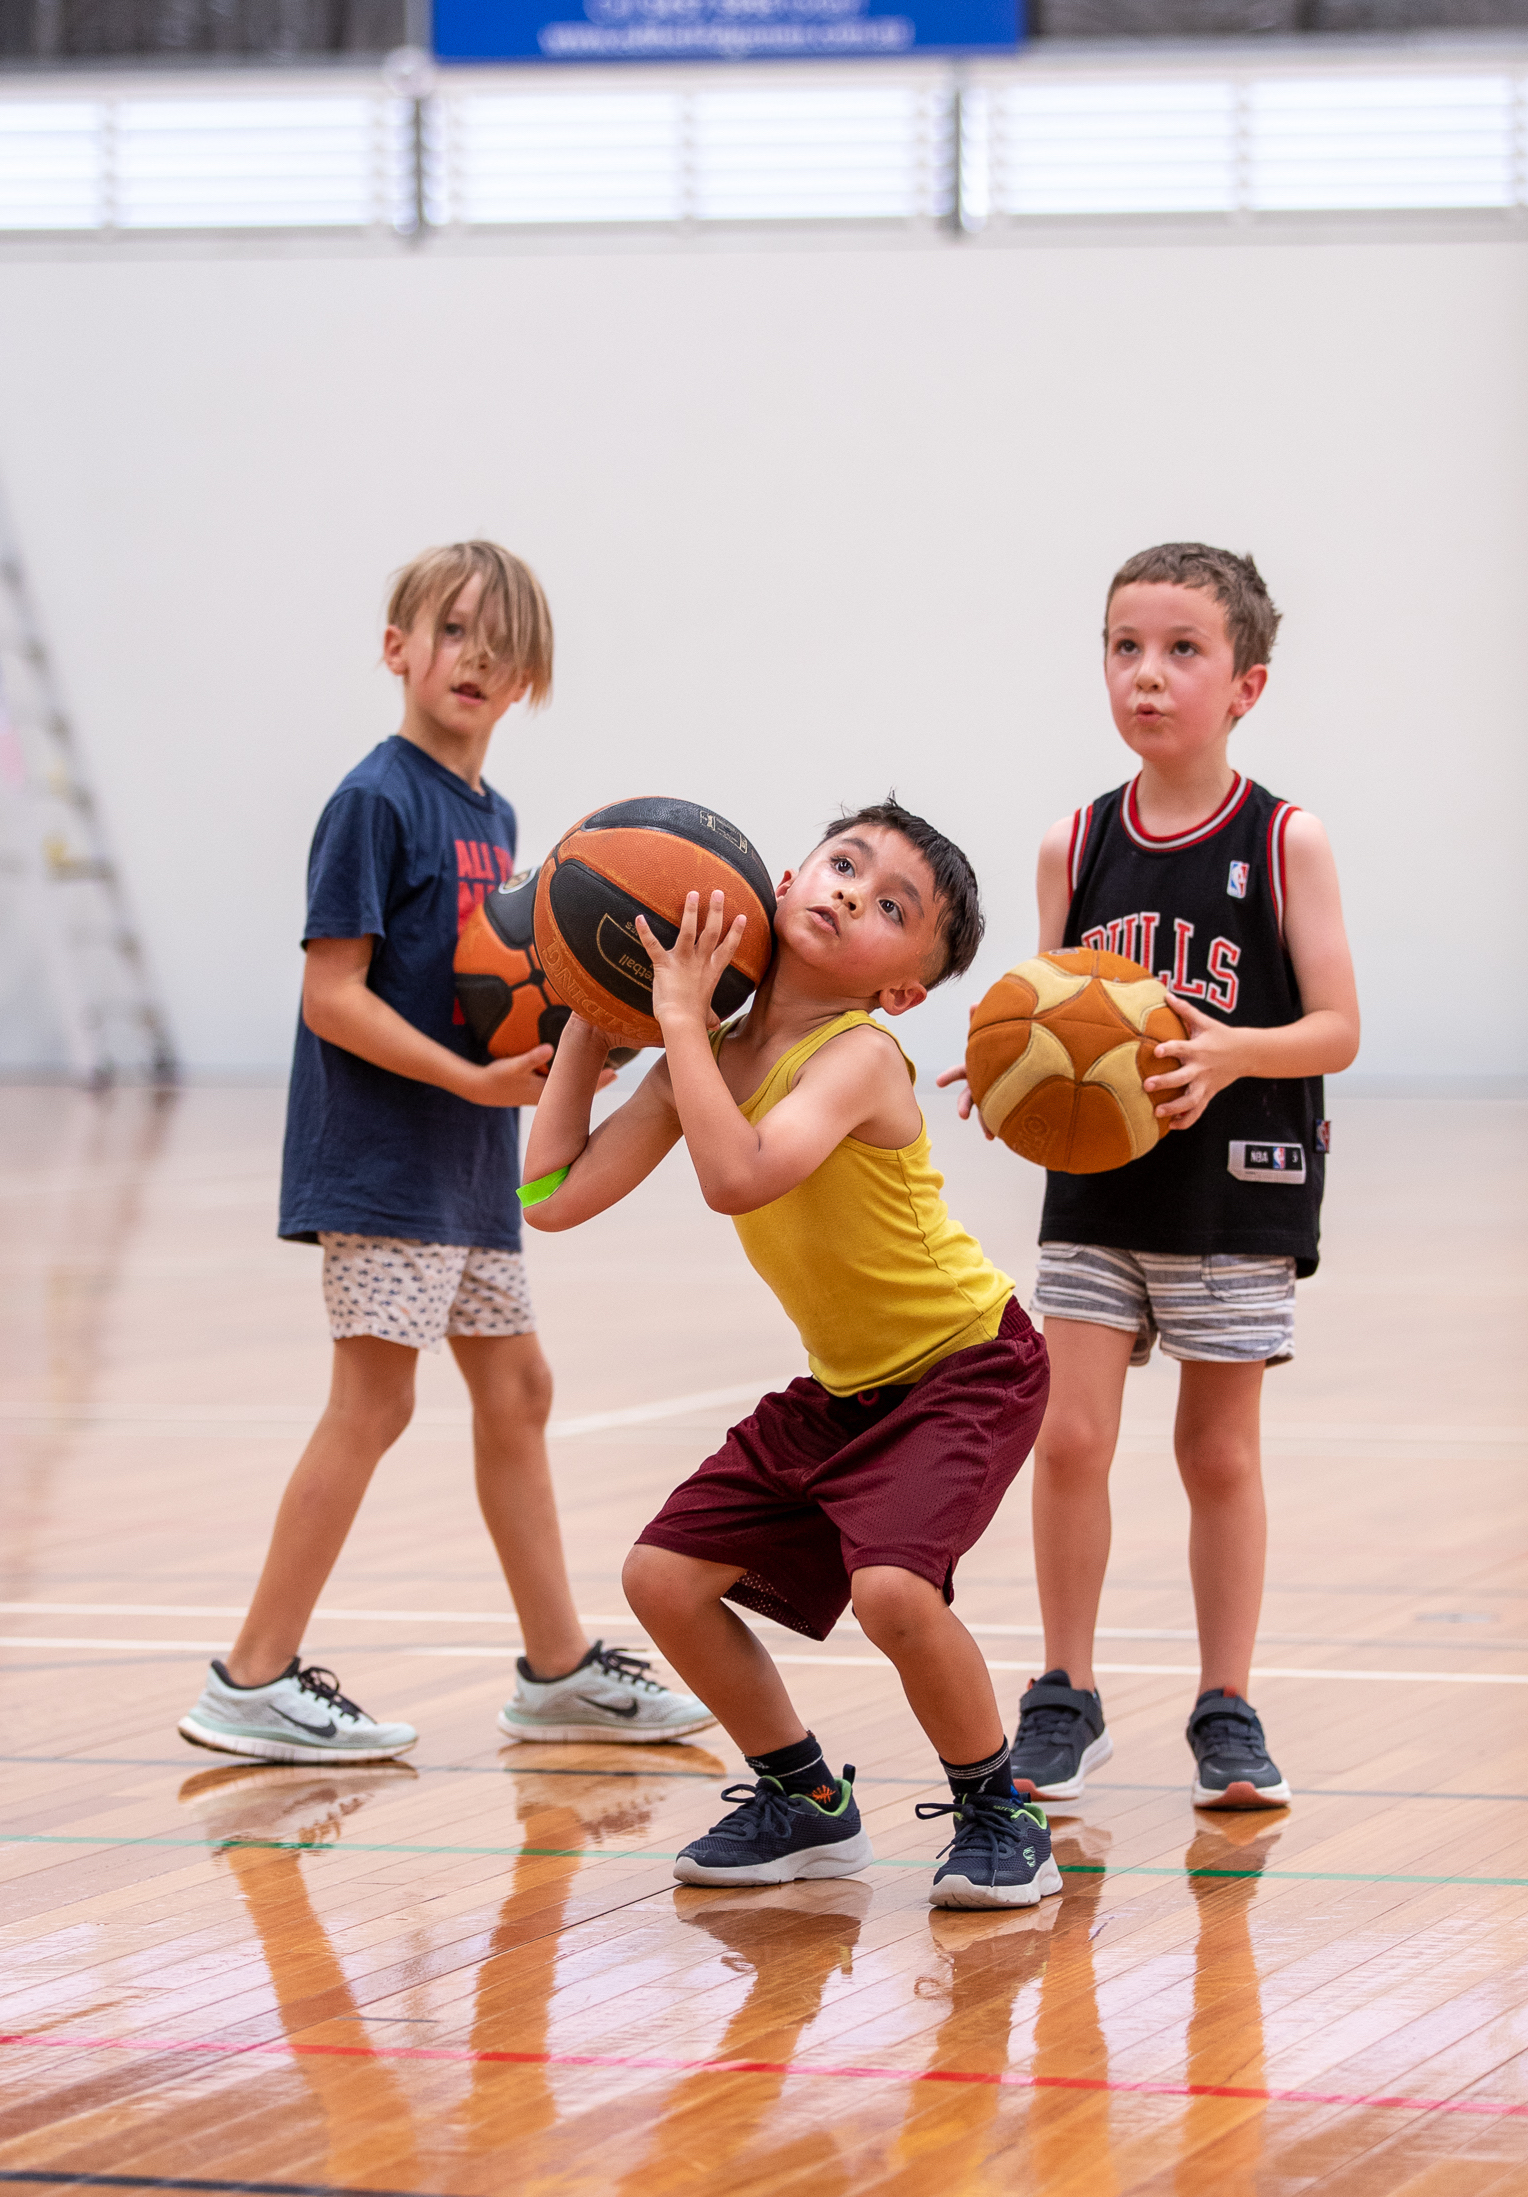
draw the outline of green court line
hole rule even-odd
[[[502,1858],[566,1858],[584,1861],[625,1860],[659,1862],[676,1860],[677,1854],[647,1850],[569,1849],[351,1841],[320,1843],[291,1840],[227,1837],[211,1841],[160,1836],[0,1833],[0,1845],[24,1843],[104,1847],[152,1846],[213,1853],[230,1849],[303,1853],[352,1853]],[[1250,1868],[1170,1867],[1147,1865],[1058,1863],[1062,1874],[1107,1876],[1140,1875],[1169,1879],[1186,1877],[1229,1880],[1304,1881],[1528,1888],[1528,1878]],[[896,1857],[871,1861],[869,1867],[928,1869],[931,1861]]]

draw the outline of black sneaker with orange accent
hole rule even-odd
[[[764,1774],[753,1785],[741,1784],[724,1788],[721,1799],[739,1804],[704,1836],[691,1842],[676,1858],[673,1875],[683,1883],[707,1885],[767,1885],[854,1875],[875,1858],[870,1839],[863,1829],[853,1791],[853,1765],[828,1789],[827,1803],[810,1794],[788,1792],[777,1779]]]
[[[1287,1806],[1292,1798],[1290,1788],[1268,1754],[1261,1722],[1251,1705],[1231,1690],[1216,1688],[1201,1694],[1189,1719],[1186,1736],[1196,1758],[1197,1770],[1192,1792],[1193,1806],[1206,1808],[1241,1809]]]

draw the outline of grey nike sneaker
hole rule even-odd
[[[213,1659],[198,1703],[177,1725],[189,1742],[217,1751],[273,1762],[376,1762],[390,1760],[415,1746],[419,1734],[405,1723],[379,1723],[341,1694],[335,1674],[319,1667],[302,1667],[296,1656],[284,1672],[271,1683],[253,1688],[236,1686],[221,1661]]]
[[[670,1690],[648,1675],[650,1662],[597,1641],[574,1670],[553,1680],[538,1681],[523,1656],[517,1662],[518,1689],[498,1715],[499,1729],[515,1741],[600,1741],[645,1744],[683,1739],[717,1721],[699,1698]]]

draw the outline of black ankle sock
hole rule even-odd
[[[1009,1746],[1005,1736],[999,1749],[986,1760],[966,1765],[955,1765],[939,1758],[957,1802],[978,1793],[989,1793],[1004,1799],[1015,1797],[1009,1763]]]
[[[830,1805],[838,1799],[839,1781],[829,1770],[816,1737],[809,1732],[803,1740],[765,1754],[745,1758],[757,1776],[774,1778],[787,1792],[814,1798],[821,1804]]]

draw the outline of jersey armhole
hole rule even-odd
[[[1286,889],[1285,838],[1290,817],[1299,810],[1297,804],[1283,802],[1278,805],[1270,819],[1267,837],[1267,864],[1280,941],[1284,938]]]
[[[1067,856],[1067,876],[1070,896],[1075,897],[1078,889],[1081,865],[1089,833],[1094,805],[1090,803],[1074,812]]]

